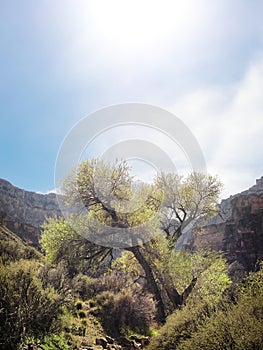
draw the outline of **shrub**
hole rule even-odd
[[[114,337],[119,336],[124,331],[129,329],[140,333],[145,334],[153,322],[155,313],[155,304],[150,296],[141,291],[140,287],[134,286],[133,287],[124,289],[116,294],[111,291],[102,292],[97,298],[97,302],[100,307],[99,317],[104,328],[108,333]]]
[[[1,258],[4,264],[12,261],[16,261],[22,259],[37,259],[41,260],[42,259],[42,255],[34,248],[30,246],[25,245],[19,238],[14,235],[9,237],[2,235],[0,231],[0,246]]]
[[[239,287],[239,293],[237,297],[236,303],[227,304],[220,310],[212,315],[203,326],[199,326],[197,331],[192,338],[183,344],[178,349],[186,350],[186,349],[199,347],[205,350],[218,350],[216,349],[236,350],[263,349],[263,343],[263,271],[250,274],[245,283],[241,283]]]
[[[59,350],[57,349],[69,350],[73,349],[73,345],[72,347],[65,338],[61,335],[51,334],[52,335],[45,336],[45,338],[41,341],[32,337],[26,337],[24,341],[20,343],[19,349],[23,349],[27,346],[34,344],[36,349],[49,350]]]
[[[76,310],[81,310],[83,307],[83,302],[79,300],[78,299],[75,303],[75,306]]]
[[[46,264],[41,267],[39,271],[38,275],[42,282],[44,288],[52,287],[56,290],[61,294],[65,296],[70,293],[69,292],[70,288],[69,287],[69,280],[67,268],[62,264],[64,263],[59,263],[58,265],[54,267],[49,264]]]
[[[96,284],[97,279],[81,274],[77,274],[70,282],[70,283],[73,294],[77,295],[81,300],[85,300],[93,297],[97,289],[93,286]]]
[[[240,350],[263,349],[263,270],[253,273],[243,282],[236,287],[235,300],[227,299],[223,300],[215,305],[202,304],[201,299],[196,305],[190,304],[172,314],[167,320],[166,324],[161,328],[157,337],[152,342],[149,348],[153,350],[157,349],[164,350],[172,349],[181,350],[195,349],[212,350],[224,349],[229,350]]]
[[[38,261],[19,260],[21,261],[13,262],[6,266],[0,264],[0,322],[1,326],[0,339],[0,347],[3,349],[16,349],[19,342],[26,336],[32,336],[41,337],[49,332],[53,322],[56,318],[60,311],[60,307],[62,300],[52,287],[44,289],[41,281],[38,277],[38,270],[41,266]]]

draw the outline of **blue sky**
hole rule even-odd
[[[225,184],[225,196],[243,189],[253,184],[256,178],[263,175],[262,153],[263,147],[263,24],[262,20],[263,2],[259,1],[226,0],[146,1],[97,0],[19,1],[6,0],[0,2],[0,107],[1,129],[0,146],[1,150],[0,177],[5,178],[17,186],[30,190],[45,192],[54,188],[54,167],[57,153],[63,139],[73,125],[82,118],[101,108],[118,103],[131,102],[141,102],[159,106],[175,114],[186,124],[196,137],[203,151],[209,172],[218,175]]]

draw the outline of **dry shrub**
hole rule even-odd
[[[153,322],[156,310],[155,309],[155,304],[151,296],[143,291],[140,286],[133,285],[132,287],[120,290],[117,294],[111,291],[105,291],[98,295],[96,299],[100,308],[99,317],[104,329],[110,334],[115,337],[130,330],[139,333],[145,334]]]

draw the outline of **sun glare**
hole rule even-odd
[[[106,46],[109,45],[114,49],[124,49],[129,55],[132,51],[141,50],[144,48],[148,49],[153,45],[165,43],[170,40],[175,40],[180,41],[181,36],[185,36],[192,26],[193,21],[198,11],[194,2],[190,1],[183,2],[181,1],[150,1],[146,0],[142,1],[136,0],[131,1],[115,0],[110,1],[100,1],[92,2],[90,9],[91,13],[92,26],[100,39]]]

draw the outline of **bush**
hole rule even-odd
[[[77,295],[81,300],[84,300],[89,299],[95,295],[96,289],[94,286],[96,283],[97,279],[81,274],[79,274],[73,278],[70,282],[71,287],[73,294]]]
[[[246,281],[240,284],[236,287],[235,300],[231,299],[226,299],[227,296],[222,297],[220,302],[210,306],[201,300],[194,305],[190,304],[186,305],[182,310],[178,310],[171,315],[167,320],[166,324],[161,328],[157,337],[152,342],[149,349],[171,350],[169,349],[184,350],[192,349],[215,350],[221,349],[230,350],[240,350],[263,349],[263,270],[250,274]]]
[[[97,298],[97,302],[100,308],[99,317],[102,325],[107,332],[114,337],[116,337],[127,330],[134,331],[138,333],[145,334],[154,321],[155,309],[155,304],[153,300],[141,290],[139,286],[132,286],[134,287],[124,289],[116,294],[111,291],[102,292]]]
[[[38,271],[41,266],[38,261],[21,260],[17,262],[12,262],[6,266],[0,263],[0,322],[1,326],[0,339],[0,347],[3,349],[16,349],[19,342],[26,336],[32,336],[41,337],[48,333],[52,325],[53,321],[58,315],[60,311],[60,307],[62,300],[52,287],[44,289],[41,281],[38,277]]]
[[[204,326],[200,326],[194,336],[177,349],[185,350],[198,347],[206,350],[218,350],[216,349],[238,350],[263,349],[263,270],[256,273],[251,273],[245,283],[240,285],[239,292],[236,303],[224,305],[222,309],[212,315],[207,321]]]
[[[19,238],[14,235],[13,235],[9,237],[4,235],[0,232],[0,247],[1,257],[2,261],[4,264],[12,261],[16,261],[22,259],[36,259],[40,260],[43,258],[41,254],[34,248],[30,246],[25,245]]]
[[[99,277],[100,278],[95,278],[81,274],[79,274],[73,278],[71,282],[72,290],[81,300],[85,300],[94,298],[94,296],[99,294],[105,291],[111,291],[115,293],[119,292],[127,286],[132,284],[133,280],[128,277],[125,273],[118,271],[112,271],[111,273],[105,274]]]
[[[34,344],[35,348],[45,350],[69,350],[73,349],[73,345],[72,347],[65,338],[61,335],[52,334],[47,336],[41,341],[32,337],[26,337],[24,341],[20,343],[19,349],[23,349],[27,346]]]
[[[68,272],[66,268],[63,264],[64,263],[60,263],[55,267],[54,267],[48,264],[46,264],[39,269],[38,275],[42,282],[44,288],[52,287],[61,294],[65,297],[70,293],[70,285],[69,287],[70,280],[68,276]]]

